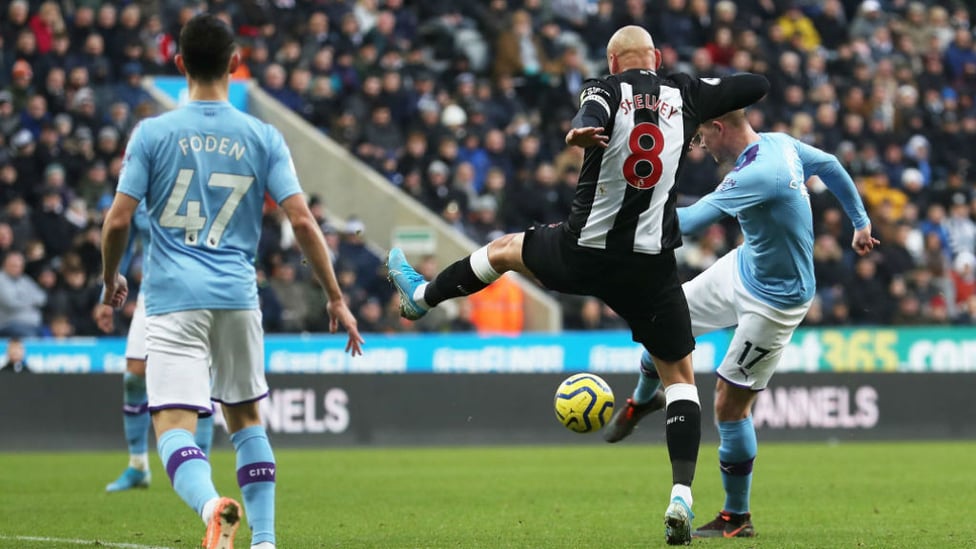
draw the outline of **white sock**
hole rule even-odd
[[[274,544],[270,542],[262,542],[251,546],[251,549],[276,549]]]
[[[486,284],[490,284],[497,280],[501,275],[491,265],[488,256],[488,244],[472,253],[469,260],[472,269],[477,278]]]
[[[693,503],[691,490],[690,486],[688,486],[681,484],[674,484],[671,493],[671,497],[672,501],[675,497],[681,497],[690,509]]]
[[[208,501],[203,507],[201,513],[201,517],[204,523],[208,524],[211,517],[215,508],[219,501],[219,497],[215,497]]]
[[[430,308],[427,304],[424,298],[425,290],[429,283],[425,282],[416,288],[414,292],[412,297],[416,303],[425,309],[429,309]]]
[[[137,470],[142,471],[148,471],[149,467],[148,462],[148,453],[142,453],[140,454],[130,454],[129,466]]]

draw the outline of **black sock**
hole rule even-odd
[[[701,409],[698,403],[688,400],[677,400],[667,406],[666,417],[666,436],[668,449],[672,467],[673,483],[691,486],[694,479],[701,435]]]
[[[469,256],[452,264],[439,273],[432,282],[428,284],[424,293],[424,299],[427,305],[432,308],[445,300],[468,295],[478,292],[489,285],[478,278],[472,268]]]

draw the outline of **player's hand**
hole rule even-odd
[[[114,329],[114,310],[111,306],[104,304],[97,304],[93,314],[97,327],[105,333],[111,333]]]
[[[358,331],[356,319],[348,308],[344,300],[338,299],[336,300],[330,300],[327,306],[327,310],[330,317],[330,322],[329,327],[331,333],[335,333],[340,323],[348,334],[348,341],[345,350],[353,356],[362,355],[362,347],[364,340]]]
[[[115,309],[119,308],[125,303],[128,291],[126,278],[118,273],[112,281],[108,279],[104,280],[104,287],[102,297],[102,304],[107,305]]]
[[[865,227],[855,231],[852,243],[852,247],[859,256],[864,256],[876,246],[880,244],[880,241],[871,235],[871,226],[870,224]]]
[[[571,129],[567,134],[565,138],[565,144],[585,148],[593,146],[604,148],[608,147],[609,136],[603,133],[604,128],[600,127],[585,127]]]

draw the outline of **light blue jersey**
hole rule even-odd
[[[127,148],[118,191],[139,200],[145,199],[150,221],[151,243],[145,258],[146,272],[145,282],[147,314],[151,316],[177,311],[201,309],[256,309],[258,304],[254,259],[261,228],[263,201],[266,192],[278,203],[301,191],[289,151],[281,135],[275,128],[239,111],[226,102],[194,101],[176,110],[142,122],[135,130]]]
[[[739,270],[745,286],[757,298],[773,306],[791,307],[805,303],[813,298],[816,288],[813,263],[813,219],[805,181],[816,174],[837,198],[857,229],[863,228],[870,223],[853,181],[835,157],[781,133],[761,133],[759,141],[750,145],[741,153],[732,169],[715,190],[687,208],[678,208],[679,223],[684,234],[695,234],[726,215],[737,217],[745,240],[738,253]]]

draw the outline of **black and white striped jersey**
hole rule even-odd
[[[578,245],[618,253],[656,254],[679,247],[681,242],[675,204],[677,195],[675,187],[690,142],[702,122],[749,105],[762,98],[768,89],[768,82],[761,75],[745,74],[722,78],[699,79],[683,74],[660,76],[655,71],[635,69],[598,79],[586,80],[580,92],[580,110],[573,122],[574,127],[602,127],[609,137],[608,148],[591,147],[586,150],[567,228],[577,239]]]

